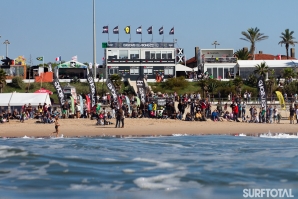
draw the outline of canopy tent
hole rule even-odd
[[[84,64],[76,61],[69,61],[58,65],[57,67],[60,68],[86,68],[88,67]]]
[[[0,94],[0,106],[24,106],[22,105],[31,103],[32,106],[38,106],[40,102],[43,106],[44,103],[49,104],[51,104],[51,100],[50,99],[49,94],[45,93],[3,93],[5,94]]]
[[[175,71],[187,71],[192,72],[193,70],[193,69],[188,67],[184,65],[178,64],[176,64],[175,69]]]
[[[8,102],[9,102],[12,96],[12,93],[1,93],[0,96],[0,106],[8,106]]]

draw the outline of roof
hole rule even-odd
[[[240,68],[249,67],[254,67],[258,64],[262,64],[260,63],[264,62],[270,67],[285,67],[283,68],[290,67],[298,67],[298,61],[296,60],[238,60],[237,62]]]
[[[255,60],[279,60],[278,55],[264,54],[255,54]],[[195,63],[197,62],[196,57],[193,57],[189,59],[186,62],[186,64],[190,64]],[[298,59],[291,57],[289,57],[289,59],[287,59],[287,57],[285,55],[281,55],[281,60],[296,60]]]
[[[255,60],[279,60],[279,55],[263,54],[255,54]],[[281,60],[287,60],[287,57],[285,55],[281,55]],[[296,58],[289,57],[288,61],[289,60],[296,60]]]

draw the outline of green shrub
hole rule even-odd
[[[189,82],[186,80],[184,80],[186,79],[182,76],[178,77],[177,78],[175,77],[167,79],[163,84],[164,88],[169,89],[171,89],[175,87],[178,88],[184,88],[188,86]]]
[[[22,89],[25,87],[25,83],[24,83],[22,78],[20,77],[14,77],[12,80],[11,86],[15,88],[19,88]]]

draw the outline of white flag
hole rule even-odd
[[[92,63],[90,61],[89,65],[89,69],[92,69]]]

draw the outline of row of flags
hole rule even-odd
[[[78,55],[74,56],[70,59],[73,61],[77,61],[78,60],[77,56]],[[40,61],[44,61],[44,57],[43,56],[41,57],[37,57],[36,60]],[[61,61],[61,59],[62,61],[61,56],[57,57],[56,56],[55,61]]]
[[[124,30],[126,34],[130,34],[131,30],[131,27],[130,26],[126,26],[124,29]],[[102,33],[109,33],[109,27],[107,26],[103,26],[103,30]],[[142,34],[142,26],[139,26],[136,30],[136,34]],[[119,34],[119,28],[117,25],[113,30],[113,34]],[[148,34],[153,34],[153,26],[150,26],[147,30]],[[163,35],[164,34],[164,30],[163,25],[160,29],[159,27],[159,35]],[[174,26],[169,32],[170,35],[174,35]]]

